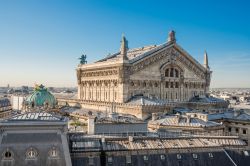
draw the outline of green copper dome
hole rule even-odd
[[[26,99],[26,103],[32,107],[44,107],[42,106],[47,107],[54,108],[56,104],[56,100],[54,96],[42,85],[38,86],[36,86],[33,93]]]

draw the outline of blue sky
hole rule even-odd
[[[88,58],[88,62],[92,62],[109,54],[118,51],[120,46],[121,34],[124,33],[129,42],[130,48],[154,44],[160,44],[166,41],[168,32],[173,28],[176,32],[177,42],[197,60],[203,63],[203,59],[204,49],[208,52],[210,66],[213,71],[212,82],[212,87],[250,87],[250,10],[250,2],[246,1],[233,0],[209,1],[198,0],[168,1],[149,1],[145,0],[141,1],[131,0],[84,0],[80,1],[74,0],[0,0],[0,86],[5,86],[9,84],[13,86],[27,85],[32,86],[36,83],[42,83],[48,86],[76,86],[76,75],[75,70],[79,61],[78,59],[82,53],[87,54]]]

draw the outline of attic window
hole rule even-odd
[[[194,159],[198,159],[198,155],[196,154],[194,154],[192,155]]]
[[[57,157],[58,157],[58,152],[56,148],[54,147],[50,150],[49,155],[49,156],[54,158]]]
[[[209,158],[213,158],[213,154],[212,153],[208,153]]]
[[[180,159],[182,158],[181,154],[177,154],[177,159],[181,160]]]
[[[165,155],[160,155],[161,160],[165,160]]]
[[[126,157],[126,162],[127,164],[131,164],[132,162],[131,157],[132,156],[128,155]]]
[[[108,163],[112,163],[113,161],[112,157],[110,155],[108,158]]]
[[[89,156],[88,160],[89,158],[89,165],[92,165],[90,166],[94,165],[94,157],[93,156]]]
[[[148,161],[148,156],[144,155],[143,158],[144,161]]]

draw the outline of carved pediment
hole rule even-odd
[[[132,65],[130,68],[130,74],[132,74],[144,69],[145,68],[156,63],[163,65],[167,63],[170,64],[176,64],[180,66],[184,66],[185,67],[191,71],[200,78],[205,78],[205,72],[204,70],[198,62],[184,52],[181,51],[173,45],[173,46],[163,49],[157,52],[145,57],[141,60],[133,64]]]

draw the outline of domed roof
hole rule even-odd
[[[56,104],[56,100],[54,96],[42,85],[38,86],[37,84],[35,88],[34,87],[34,92],[29,96],[28,97],[26,100],[27,104],[32,106],[33,107],[47,106],[48,107],[54,108]]]

